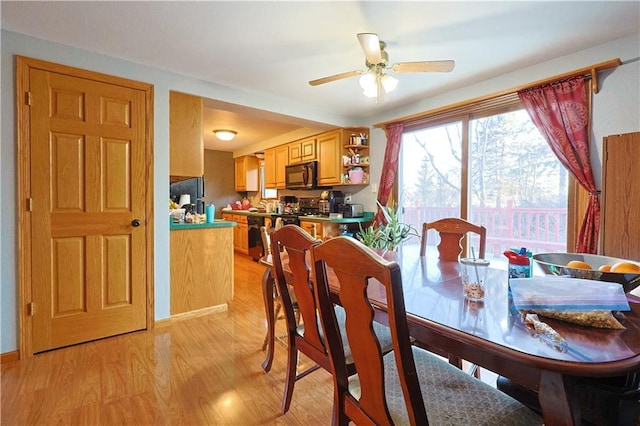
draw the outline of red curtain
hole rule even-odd
[[[583,77],[577,77],[568,80],[518,92],[519,97],[525,106],[531,118],[548,143],[560,162],[589,193],[588,205],[581,226],[575,248],[576,252],[593,254],[597,253],[597,249],[600,215],[600,207],[597,190],[594,182],[590,160],[589,147],[589,122],[590,118],[587,88]]]
[[[399,153],[404,127],[404,122],[389,124],[385,129],[387,141],[378,191],[377,201],[383,206],[386,206],[397,174],[399,157]],[[379,224],[384,222],[384,216],[381,210],[378,208],[374,221]]]

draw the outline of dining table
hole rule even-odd
[[[541,318],[565,340],[559,343],[537,332],[526,324],[522,314],[514,305],[509,288],[506,262],[492,262],[487,273],[484,300],[474,302],[464,297],[458,262],[440,261],[435,252],[420,256],[419,245],[403,245],[396,251],[378,252],[385,259],[397,262],[401,269],[403,292],[410,334],[417,344],[438,353],[461,359],[494,372],[537,393],[545,425],[581,425],[581,414],[577,388],[583,378],[608,378],[640,374],[640,299],[628,293],[627,297],[631,310],[615,314],[625,329],[598,329],[545,318]],[[273,278],[270,255],[259,260],[266,268],[262,281],[269,342],[263,369],[269,372],[274,354],[274,341]],[[376,311],[376,320],[386,321],[386,292],[380,284],[371,279],[368,289],[368,296]],[[340,284],[329,269],[329,285],[337,303],[339,303]],[[286,253],[282,261],[286,268]]]

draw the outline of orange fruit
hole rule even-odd
[[[611,268],[611,272],[624,273],[640,273],[640,266],[634,263],[623,261],[614,264]]]
[[[589,264],[583,261],[577,260],[573,260],[569,262],[568,262],[566,266],[570,268],[591,270],[592,268]]]
[[[611,265],[606,264],[599,267],[598,270],[604,272],[609,272],[611,269]]]

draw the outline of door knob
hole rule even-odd
[[[141,223],[139,219],[134,219],[133,221],[132,219],[131,225],[134,227],[139,227]]]

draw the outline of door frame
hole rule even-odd
[[[19,355],[20,359],[33,356],[33,327],[32,314],[29,309],[32,300],[31,251],[31,241],[32,235],[30,207],[31,187],[30,169],[31,163],[30,113],[29,102],[29,77],[31,69],[38,69],[135,89],[145,92],[145,186],[145,211],[144,218],[146,226],[146,330],[154,329],[154,259],[153,255],[154,235],[153,208],[154,203],[153,160],[153,114],[154,88],[151,84],[40,60],[17,55],[15,55],[15,86],[17,157],[17,215],[18,317]]]

